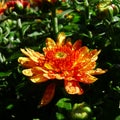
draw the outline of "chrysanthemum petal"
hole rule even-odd
[[[68,94],[76,94],[80,95],[83,94],[83,90],[80,86],[78,81],[69,81],[65,80],[64,82],[65,86],[65,90],[66,90]]]
[[[33,73],[31,67],[30,69],[25,69],[21,72],[26,76],[30,76],[28,77],[33,76]]]
[[[88,71],[94,69],[96,66],[96,62],[90,62],[92,61],[87,62],[86,60],[86,62],[82,68],[79,70]]]
[[[65,42],[65,45],[70,48],[72,49],[72,45],[71,38],[67,38]]]
[[[77,51],[76,52],[77,56],[78,56],[73,64],[72,68],[73,67],[74,67],[78,65],[80,62],[80,64],[86,61],[87,60],[82,58],[89,52],[89,49],[85,46],[83,47],[82,47]]]
[[[85,79],[87,80],[82,83],[90,84],[93,83],[97,80],[99,79],[93,76],[88,74],[87,78]]]
[[[45,82],[48,80],[46,77],[44,77],[42,73],[40,74],[35,75],[31,77],[30,76],[30,80],[34,83],[38,83]]]
[[[83,56],[90,51],[88,47],[84,46],[79,49],[79,55],[80,53],[82,57]]]
[[[97,70],[89,70],[88,73],[92,75],[98,75],[106,73],[107,70],[103,70],[100,68],[95,69]]]
[[[95,61],[97,60],[99,52],[100,54],[100,49],[98,52],[96,49],[91,51],[87,53],[86,53],[80,61],[81,62],[77,64],[82,68],[79,69],[84,70],[86,70],[87,71],[95,68],[96,66],[96,62]]]
[[[43,74],[45,72],[44,69],[43,69],[39,67],[31,67],[33,68],[25,69],[22,71],[24,75],[29,76],[38,75],[36,74],[41,74],[42,73]]]
[[[89,57],[88,57],[91,61],[92,62],[96,61],[98,58],[99,53],[100,55],[101,50],[97,51],[96,49],[91,51],[90,50]]]
[[[43,60],[45,59],[43,54],[38,53],[40,52],[35,52],[35,51],[29,48],[26,48],[26,51],[25,49],[21,49],[21,51],[23,54],[27,56],[32,60],[36,62],[40,62],[38,61]]]
[[[44,73],[43,76],[49,79],[54,79],[63,80],[65,77],[60,74],[55,73],[51,71],[47,72],[49,73]]]
[[[37,52],[29,48],[26,48],[26,51],[30,54],[28,55],[33,56],[37,58],[43,58],[44,60],[44,55],[39,53],[40,52]]]
[[[41,100],[40,103],[40,107],[47,105],[49,103],[50,103],[54,96],[55,91],[55,87],[56,87],[55,83],[52,83],[48,85]]]
[[[23,74],[31,78],[30,79],[30,80],[35,83],[42,82],[44,82],[48,80],[49,79],[43,76],[43,75],[45,71],[41,68],[39,67],[32,67],[34,68],[24,69],[22,72]]]
[[[88,75],[88,79],[87,82],[82,82],[88,84],[94,83],[97,79],[98,81],[98,78],[94,77],[96,76]],[[87,79],[87,78],[86,77],[86,79]]]
[[[57,45],[62,46],[65,42],[66,36],[64,32],[62,32],[58,34],[57,40],[56,44],[57,42]]]
[[[46,68],[49,70],[53,70],[54,69],[49,63],[45,63],[44,66]]]
[[[35,62],[30,59],[31,58],[25,57],[19,57],[18,60],[19,63],[23,66],[27,68],[34,67],[36,65]]]
[[[77,80],[82,83],[89,84],[90,84],[96,81],[97,79],[97,78],[87,73],[83,72],[84,73],[77,74],[76,77]]]
[[[52,49],[53,48],[57,45],[56,44],[54,40],[50,38],[46,38],[46,48]]]
[[[73,45],[72,49],[73,48],[75,50],[81,49],[80,48],[82,45],[82,41],[81,40],[77,40]]]

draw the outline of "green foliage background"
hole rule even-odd
[[[18,7],[12,11],[6,11],[6,14],[0,16],[0,120],[15,120],[23,119],[32,120],[95,120],[120,120],[120,11],[120,0],[81,0],[77,1],[67,0],[63,2],[59,0],[55,5],[50,4],[46,4],[39,8],[35,7],[30,7],[30,9],[26,9]],[[91,50],[96,48],[102,50],[97,61],[97,66],[103,69],[107,69],[108,70],[106,74],[100,76],[98,81],[91,85],[83,85],[85,88],[85,94],[81,95],[82,96],[74,95],[72,96],[67,94],[64,90],[63,83],[60,83],[62,87],[58,87],[56,90],[55,96],[51,103],[45,107],[39,108],[38,106],[46,86],[48,83],[35,84],[30,81],[21,73],[22,67],[18,64],[17,60],[19,56],[22,56],[20,49],[21,48],[29,47],[42,53],[42,49],[45,45],[45,41],[46,37],[50,37],[55,39],[57,35],[61,31],[65,32],[67,36],[72,38],[73,42],[78,39],[82,40],[84,45],[88,46]],[[55,14],[55,9],[61,9],[64,11],[60,14]],[[83,117],[83,112],[87,113],[87,117]],[[111,7],[114,3],[115,7]],[[51,10],[54,14],[50,14]],[[102,8],[99,8],[101,4]],[[79,114],[77,118],[77,114]]]

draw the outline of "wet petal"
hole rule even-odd
[[[44,106],[50,103],[54,96],[55,90],[55,88],[56,84],[54,83],[52,83],[48,85],[41,100],[40,103],[40,107]]]
[[[60,74],[55,73],[55,72],[50,71],[47,73],[42,75],[45,77],[49,79],[54,79],[63,80],[65,77]]]
[[[82,47],[77,51],[76,52],[77,56],[78,56],[73,64],[72,68],[73,67],[74,67],[80,63],[81,65],[81,63],[86,61],[87,60],[82,58],[86,55],[84,54],[86,54],[90,51],[89,50],[85,45],[84,47]]]
[[[79,60],[83,59],[84,56],[88,53],[89,53],[89,51],[88,47],[84,46],[85,47],[81,47],[79,50],[79,59],[78,57]]]
[[[87,73],[84,72],[82,73],[79,74],[79,72],[76,76],[76,78],[79,82],[87,84],[90,84],[96,81],[97,79],[97,78]]]
[[[101,50],[97,51],[96,49],[91,51],[90,50],[89,57],[88,57],[91,61],[92,62],[96,61],[98,58],[99,53],[100,55]]]
[[[76,94],[80,95],[83,94],[83,91],[81,87],[80,86],[78,81],[69,81],[65,80],[64,82],[65,86],[65,91],[66,89],[67,93],[72,94]]]
[[[99,52],[100,54],[100,49],[98,52],[95,48],[95,50],[93,50],[87,53],[82,57],[84,58],[81,58],[80,62],[76,65],[79,66],[83,66],[79,69],[82,70],[87,70],[85,71],[93,69],[96,67],[96,62],[95,61],[97,60]]]
[[[96,66],[96,62],[90,62],[92,61],[88,62],[81,68],[79,69],[81,70],[88,71],[94,69]]]
[[[88,84],[89,84],[93,83],[97,80],[99,79],[94,76],[87,74],[86,81],[82,82]]]

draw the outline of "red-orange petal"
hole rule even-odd
[[[86,71],[87,72],[83,71],[81,72],[76,74],[75,76],[76,80],[77,80],[82,83],[89,84],[90,84],[96,81],[97,79],[97,78],[91,75]]]
[[[70,48],[72,49],[72,45],[73,47],[71,40],[71,38],[67,38],[65,42],[65,45]]]
[[[44,106],[50,103],[52,99],[54,96],[55,92],[55,88],[56,84],[54,83],[52,83],[48,85],[41,100],[40,103],[40,107]]]
[[[84,46],[85,47],[81,47],[76,53],[78,54],[78,57],[75,62],[74,62],[72,67],[74,67],[78,65],[80,63],[81,65],[81,63],[86,61],[85,57],[84,59],[82,58],[86,55],[84,54],[87,54],[89,51],[88,47]]]
[[[100,55],[101,50],[98,51],[95,49],[91,51],[85,55],[83,59],[85,58],[88,59],[86,58],[90,59],[91,62],[93,62],[97,60],[99,53]]]
[[[77,40],[73,45],[72,49],[73,48],[75,50],[81,49],[80,48],[82,45],[82,41],[81,40]]]
[[[64,81],[65,89],[66,90],[68,94],[76,94],[80,95],[83,94],[83,90],[80,86],[78,81],[68,81],[66,80]]]

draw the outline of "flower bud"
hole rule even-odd
[[[17,1],[15,5],[15,8],[18,10],[22,10],[23,8],[23,4],[19,1]]]
[[[101,19],[106,18],[110,19],[114,16],[119,13],[119,8],[114,4],[102,2],[100,3],[99,3],[97,7],[98,11],[98,17]]]
[[[92,112],[91,108],[84,102],[80,103],[75,103],[72,110],[71,115],[73,120],[84,120],[89,119]]]
[[[113,12],[114,16],[115,15],[119,13],[119,9],[118,6],[117,6],[114,4],[111,5],[114,11]]]

